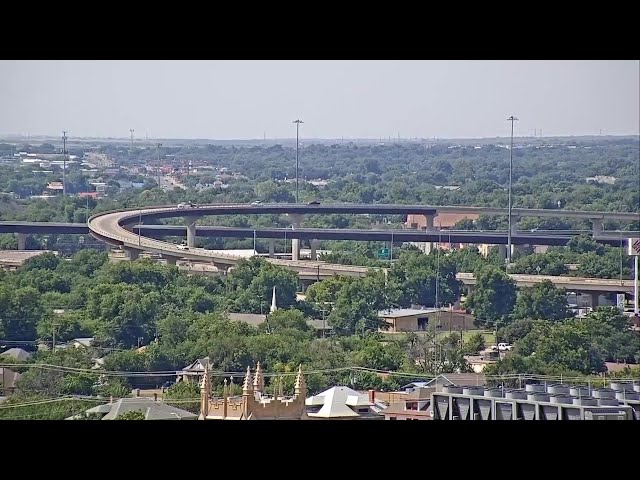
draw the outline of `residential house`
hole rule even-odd
[[[470,366],[472,370],[476,373],[481,373],[486,366],[497,362],[500,358],[500,353],[496,351],[490,349],[486,349],[481,352],[477,355],[465,355],[464,358]]]
[[[267,321],[267,315],[263,314],[241,313],[227,313],[229,320],[245,322],[256,327],[263,324]],[[317,337],[327,336],[331,334],[333,327],[327,324],[329,323],[320,319],[310,319],[305,322],[316,332]]]
[[[20,378],[21,378],[22,374],[15,371],[10,368],[0,366],[0,391],[5,395],[13,393]],[[20,348],[11,348],[1,354],[0,355],[2,360],[9,363],[16,362],[16,363],[25,362],[31,358],[32,354]]]
[[[412,331],[423,331],[427,329],[430,321],[435,321],[437,329],[443,331],[466,330],[474,327],[473,322],[474,317],[463,310],[427,308],[417,309],[412,308],[406,309],[395,309],[383,310],[378,312],[378,318],[386,322],[388,328],[381,327],[379,331],[392,333]]]
[[[308,418],[313,419],[352,420],[358,419],[379,420],[385,419],[380,412],[387,406],[380,403],[376,403],[375,398],[358,392],[346,386],[336,386],[308,398],[305,401]]]
[[[403,393],[401,398],[391,403],[388,408],[382,411],[385,420],[432,420],[431,395],[436,389],[432,387],[423,388],[414,388],[410,393]]]
[[[327,323],[328,321],[320,319],[309,319],[305,322],[315,331],[317,337],[330,336],[333,332],[333,327]]]
[[[445,374],[440,374],[430,380],[422,382],[412,382],[402,387],[402,390],[408,393],[420,388],[434,388],[437,392],[443,386],[466,385],[484,385],[486,381],[486,376],[481,373],[447,373]]]
[[[133,411],[139,411],[143,412],[145,416],[145,420],[197,420],[197,415],[191,412],[177,408],[162,402],[157,401],[151,398],[137,397],[135,398],[122,398],[115,402],[112,402],[88,409],[85,413],[104,414],[101,420],[115,420],[119,416],[125,413]],[[74,419],[73,416],[67,419]]]
[[[181,371],[176,372],[177,376],[176,382],[180,382],[181,381],[189,383],[196,383],[200,384],[202,380],[205,370],[205,366],[209,364],[209,357],[205,357],[200,359],[196,359],[193,363],[185,367]]]
[[[73,347],[78,348],[82,347],[87,348],[93,346],[94,338],[95,337],[85,337],[83,338],[77,338],[73,339],[70,343]]]
[[[251,325],[256,326],[260,325],[266,321],[267,315],[263,314],[241,313],[227,313],[229,320],[245,322]]]
[[[9,358],[19,361],[26,361],[31,358],[32,354],[21,348],[11,348],[0,354],[0,358],[1,356],[5,360]]]
[[[208,362],[207,364],[201,385],[201,410],[199,419],[204,420],[302,420],[307,418],[305,408],[306,382],[300,365],[296,379],[293,396],[284,396],[282,376],[279,380],[274,380],[274,391],[270,396],[265,393],[264,375],[258,362],[253,378],[249,366],[243,383],[241,396],[230,396],[226,379],[224,381],[223,394],[221,398],[212,397],[212,386]]]

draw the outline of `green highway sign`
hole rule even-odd
[[[379,258],[387,258],[389,255],[389,249],[387,248],[383,248],[379,250],[378,255]]]

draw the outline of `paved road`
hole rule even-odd
[[[272,208],[272,206],[251,207],[246,205],[230,204],[226,205],[208,205],[186,211],[173,206],[111,212],[92,217],[89,221],[89,227],[93,235],[102,240],[129,250],[155,252],[175,260],[181,259],[212,263],[217,267],[225,268],[236,264],[243,258],[195,247],[184,250],[173,244],[140,236],[124,228],[122,224],[134,224],[141,218],[152,216],[163,218],[174,216],[184,216],[198,212],[203,215],[212,212],[218,215],[230,212],[241,211],[253,213]],[[294,270],[306,276],[324,276],[331,274],[358,276],[366,275],[369,268],[331,264],[318,262],[267,259],[272,263]],[[582,279],[581,287],[577,286],[578,279],[570,277],[546,277],[555,283],[565,281],[557,279],[568,279],[565,284],[574,285],[581,290],[587,289],[601,291],[627,291],[624,281],[612,286],[611,280],[589,279]],[[517,283],[533,284],[543,280],[545,276],[522,276],[527,278],[516,279]],[[313,210],[318,207],[295,205],[294,210],[303,213],[307,210]],[[470,283],[474,281],[472,274],[462,274],[461,281]],[[354,205],[352,209],[357,210],[360,206]],[[371,208],[371,204],[362,209]],[[426,207],[408,207],[417,209]]]

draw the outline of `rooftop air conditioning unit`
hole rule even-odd
[[[625,413],[606,413],[594,412],[586,411],[585,414],[585,420],[627,420]]]

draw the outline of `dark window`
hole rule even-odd
[[[358,413],[368,413],[369,411],[369,409],[367,408],[358,408]]]
[[[390,419],[388,420],[397,420],[397,418],[392,416],[388,418]]]
[[[418,318],[417,321],[418,329],[423,330],[424,330],[427,328],[428,324],[428,317],[424,317],[422,318]]]

